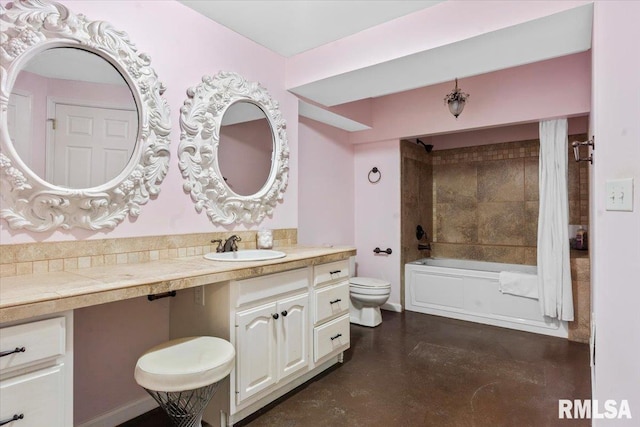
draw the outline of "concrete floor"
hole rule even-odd
[[[395,313],[383,311],[383,324],[375,329],[351,325],[351,347],[345,354],[345,361],[236,425],[253,427],[266,426],[435,426],[439,427],[454,426],[590,426],[590,420],[558,420],[558,399],[590,399],[591,393],[588,346],[561,339],[411,312]],[[152,411],[120,427],[168,427],[163,413]]]

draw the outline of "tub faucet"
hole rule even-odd
[[[232,235],[225,241],[223,247],[222,252],[236,251],[238,250],[237,243],[237,242],[241,241],[241,238],[236,235]]]
[[[420,244],[419,242],[418,246],[418,250],[431,250],[431,246],[430,243],[426,244]]]

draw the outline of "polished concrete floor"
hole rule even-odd
[[[384,322],[377,329],[351,325],[351,347],[345,354],[345,362],[290,393],[237,425],[252,427],[267,426],[457,426],[489,427],[504,426],[589,426],[589,420],[558,420],[558,399],[589,399],[591,394],[588,346],[561,339],[411,312],[397,313],[383,311]],[[153,411],[120,427],[170,427],[160,411]]]

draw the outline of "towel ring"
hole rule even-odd
[[[381,177],[381,173],[379,169],[377,167],[373,167],[371,171],[369,171],[368,178],[369,182],[373,183],[374,184],[380,181]],[[378,174],[378,176],[376,180],[372,179],[372,174],[374,175]]]

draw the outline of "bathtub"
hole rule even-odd
[[[546,317],[541,314],[538,300],[501,293],[499,289],[498,277],[500,271],[519,271],[536,274],[537,267],[533,266],[438,258],[427,258],[405,264],[405,310],[453,318],[564,338],[568,336],[568,322]]]

